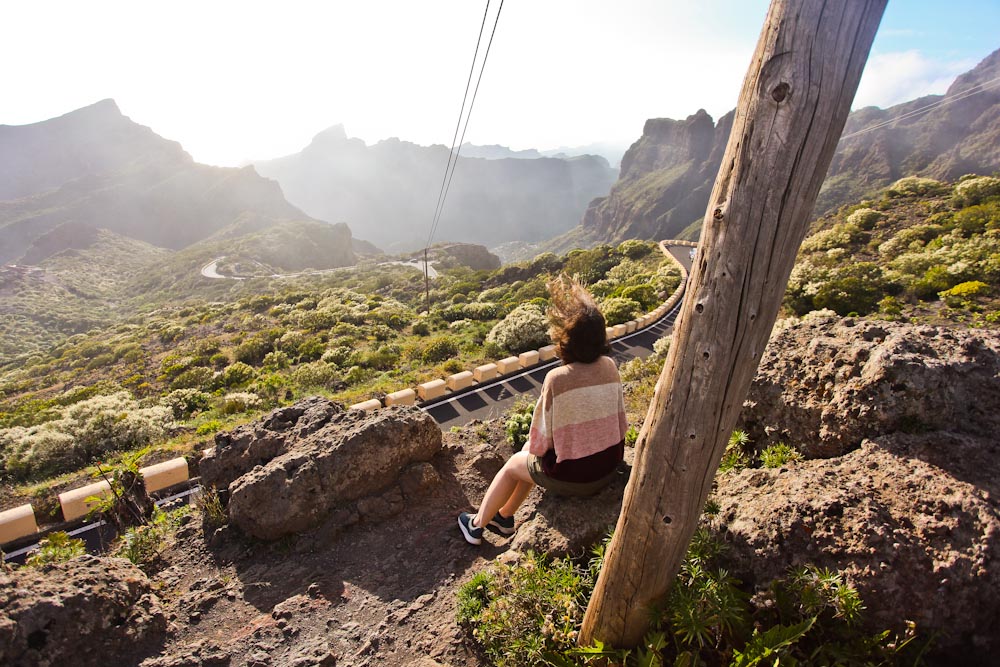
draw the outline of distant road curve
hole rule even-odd
[[[203,277],[211,279],[246,280],[248,276],[231,276],[218,273],[218,265],[226,256],[214,259],[203,267],[200,272]],[[284,278],[314,275],[321,275],[356,268],[352,266],[338,267],[331,269],[303,272],[280,274],[274,274],[249,277]],[[405,266],[409,266],[423,272],[423,262],[419,260],[411,260],[406,262],[400,261],[382,262],[378,266],[395,264]],[[427,267],[429,278],[437,278],[439,274],[434,267],[433,262]]]

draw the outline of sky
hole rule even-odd
[[[181,144],[197,161],[228,167],[299,152],[319,131],[337,124],[370,144],[391,136],[421,144],[451,144],[486,0],[346,0],[263,2],[252,0],[33,0],[0,2],[0,124],[21,125],[46,119],[112,97],[126,116]],[[761,0],[505,0],[465,139],[473,143],[544,149],[601,142],[627,146],[640,136],[646,118],[683,118],[704,107],[715,119],[734,107],[769,4]],[[970,69],[1000,45],[1000,0],[890,0],[853,106],[888,106],[927,94],[944,92],[955,76]],[[480,54],[489,36],[500,0],[492,0]]]

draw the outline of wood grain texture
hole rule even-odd
[[[636,458],[622,511],[583,624],[579,642],[584,646],[596,638],[615,646],[636,646],[647,631],[650,607],[662,600],[680,567],[730,435],[774,323],[797,251],[807,231],[811,212],[851,106],[886,0],[773,0],[741,92],[735,122],[704,219],[702,237],[687,296],[675,327],[674,340],[637,444]]]

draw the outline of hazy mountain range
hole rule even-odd
[[[979,63],[974,69],[958,77],[944,96],[932,95],[884,109],[867,107],[851,113],[817,203],[817,214],[860,199],[902,177],[915,174],[940,179],[954,179],[966,173],[988,174],[1000,169],[1000,86],[982,86],[1000,77],[1000,49]],[[652,119],[645,124],[643,135],[629,148],[622,160],[620,174],[609,195],[592,201],[578,227],[540,247],[552,251],[632,238],[696,238],[732,125],[733,111],[715,122],[703,109],[684,120]],[[906,118],[854,136],[850,135],[909,113]]]
[[[339,124],[320,133],[299,154],[253,163],[259,173],[279,182],[288,200],[309,214],[320,219],[347,223],[356,235],[395,253],[424,247],[428,236],[450,151],[444,145],[423,146],[391,138],[368,147],[361,139],[349,138]],[[576,226],[593,197],[606,195],[617,174],[603,157],[587,155],[563,159],[537,156],[537,151],[512,152],[501,146],[469,148],[471,152],[489,157],[459,157],[434,239],[493,245],[517,240],[542,241]]]
[[[0,200],[0,236],[0,262],[41,261],[54,253],[98,237],[80,233],[81,226],[105,230],[166,249],[179,250],[210,239],[233,238],[289,223],[323,225],[287,202],[277,184],[258,175],[252,168],[219,168],[196,163],[176,142],[166,140],[122,115],[113,100],[106,100],[60,117],[25,126],[0,126]],[[336,247],[328,247],[323,262],[333,267],[354,263],[349,230],[342,225],[337,232]],[[64,234],[59,230],[69,223]]]

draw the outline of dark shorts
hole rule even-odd
[[[539,486],[560,495],[569,496],[589,496],[595,494],[610,484],[616,477],[618,473],[616,469],[603,478],[589,482],[571,482],[559,480],[548,476],[544,470],[540,458],[529,453],[528,462],[528,471],[533,482]]]

